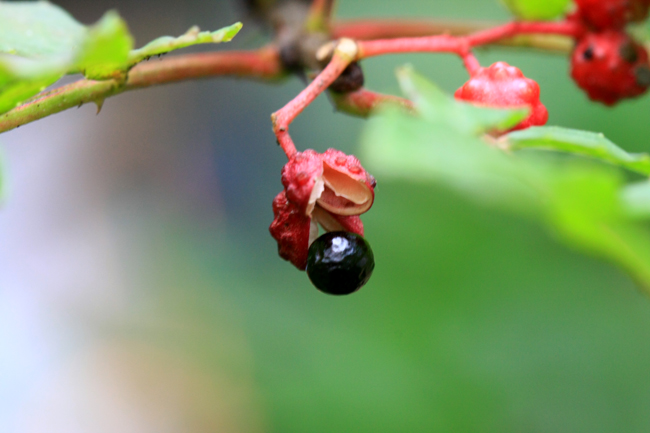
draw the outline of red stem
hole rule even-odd
[[[512,37],[523,34],[547,34],[560,35],[578,38],[586,31],[583,25],[575,21],[565,21],[555,22],[539,22],[517,21],[512,22],[496,27],[476,32],[466,37],[470,46],[474,47],[493,43],[503,39]]]
[[[381,55],[414,52],[444,52],[457,54],[461,56],[468,52],[470,47],[466,44],[462,47],[463,38],[458,38],[446,35],[438,35],[430,37],[407,38],[389,39],[358,42],[360,59]]]
[[[585,30],[582,24],[571,21],[562,21],[560,22],[513,22],[492,28],[476,32],[466,36],[458,37],[447,35],[439,35],[422,37],[387,39],[368,41],[358,41],[360,59],[379,55],[412,52],[443,52],[454,53],[464,58],[473,47],[494,43],[504,39],[524,34],[549,34],[569,36],[576,38],[583,34]]]
[[[455,22],[447,20],[415,20],[400,19],[396,20],[354,20],[336,21],[332,26],[332,36],[335,38],[348,37],[357,40],[367,40],[426,36],[438,34],[446,34],[460,36],[474,32],[480,29],[484,29],[493,27],[499,23],[473,22]]]
[[[473,53],[469,52],[463,56],[463,60],[465,67],[467,70],[470,76],[474,76],[477,71],[481,68],[481,66],[478,60],[474,55]]]
[[[288,132],[289,124],[309,105],[336,80],[350,63],[352,59],[340,55],[335,51],[333,58],[327,66],[304,90],[285,106],[272,115],[273,129],[279,144],[290,160],[297,152],[296,148]]]

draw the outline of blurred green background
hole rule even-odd
[[[98,117],[93,106],[67,112],[1,135],[8,186],[0,220],[0,431],[7,432],[514,432],[650,432],[650,303],[616,267],[568,251],[535,225],[472,205],[444,189],[379,180],[375,205],[363,218],[378,267],[364,290],[343,299],[317,293],[304,275],[279,258],[267,228],[272,219],[271,201],[281,188],[279,173],[284,161],[271,132],[269,116],[303,88],[296,78],[274,85],[219,78],[130,93],[108,100]],[[567,59],[557,55],[493,48],[477,53],[483,64],[506,60],[540,83],[551,124],[601,132],[628,151],[650,151],[650,97],[626,102],[612,109],[590,103],[569,79]],[[229,1],[63,1],[57,2],[85,24],[96,21],[106,9],[117,8],[126,19],[139,44],[163,34],[181,34],[193,24],[213,30],[243,18],[245,29],[233,42],[218,49],[255,48],[267,37]],[[508,12],[494,0],[340,0],[338,17],[400,17],[508,20]],[[323,96],[291,126],[296,146],[323,151],[331,146],[355,154],[364,121],[336,113]],[[393,70],[407,61],[450,94],[467,79],[460,61],[448,55],[389,56],[364,62],[368,88],[398,94]]]

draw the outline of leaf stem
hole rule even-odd
[[[167,59],[139,64],[130,70],[126,83],[115,80],[96,81],[84,79],[38,95],[19,107],[0,115],[0,132],[4,132],[45,117],[92,101],[100,106],[106,98],[128,91],[153,86],[193,79],[227,76],[265,80],[277,80],[286,75],[279,60],[277,49],[273,46],[268,46],[255,51],[240,51],[194,54],[171,57]]]

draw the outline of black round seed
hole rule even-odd
[[[353,62],[348,66],[334,82],[330,85],[329,89],[338,93],[344,93],[353,92],[363,87],[365,79],[362,68],[357,62]]]
[[[353,293],[365,285],[371,276],[375,266],[373,253],[367,241],[362,237],[352,233],[340,231],[326,233],[315,240],[309,248],[306,272],[316,288],[325,293],[333,295],[345,295]]]

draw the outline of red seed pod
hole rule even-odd
[[[534,80],[526,78],[520,70],[503,62],[498,62],[486,68],[481,68],[460,88],[455,93],[455,98],[481,106],[499,108],[520,108],[525,107],[530,109],[530,115],[511,130],[525,129],[531,126],[542,126],[548,121],[548,111],[540,101],[540,87]]]
[[[273,204],[274,220],[270,226],[269,230],[272,236],[278,242],[278,252],[281,257],[295,265],[298,269],[303,270],[306,268],[309,246],[311,223],[311,219],[305,216],[296,205],[288,201],[284,190],[274,198]]]
[[[647,51],[623,32],[610,31],[599,33],[589,33],[579,41],[572,55],[572,77],[581,88],[586,91],[590,99],[602,102],[607,105],[613,105],[621,99],[635,97],[644,93],[650,85],[650,70]]]
[[[363,236],[364,230],[359,214],[366,212],[373,205],[376,180],[364,170],[357,158],[345,154],[337,150],[329,149],[324,155],[311,150],[298,153],[292,157],[282,170],[282,180],[285,190],[276,196],[273,203],[274,219],[269,230],[278,243],[279,256],[293,263],[298,269],[305,270],[309,246],[318,236],[318,224],[328,232],[337,231],[351,232]]]
[[[589,26],[597,30],[614,30],[624,28],[628,23],[642,21],[648,16],[648,10],[650,6],[650,0],[576,0],[577,9],[576,16]]]

